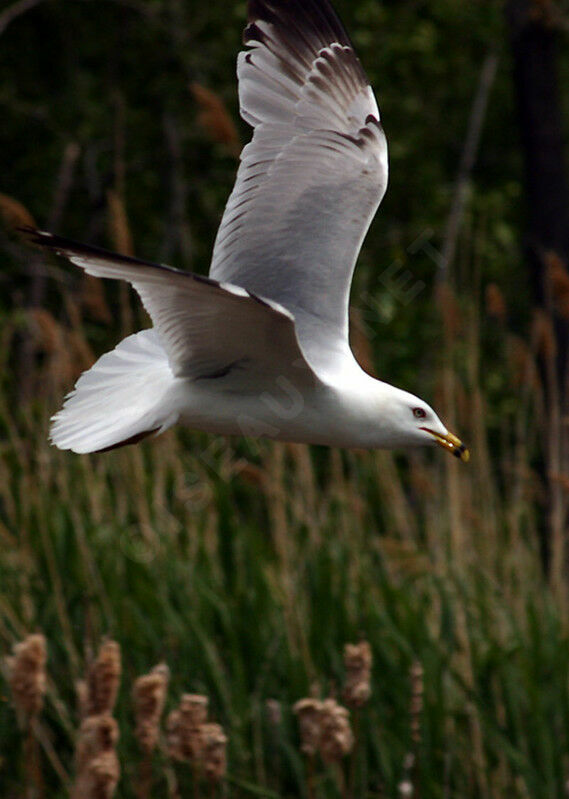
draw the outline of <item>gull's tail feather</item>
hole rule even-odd
[[[174,379],[166,354],[154,330],[145,330],[123,340],[114,350],[103,355],[92,367],[80,377],[74,389],[68,396],[62,409],[53,417],[50,438],[57,447],[80,453],[103,451],[138,441],[147,435],[161,432],[177,422],[178,415],[165,399]]]

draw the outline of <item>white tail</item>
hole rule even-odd
[[[163,400],[174,379],[166,354],[154,329],[149,329],[127,337],[112,351],[102,356],[92,367],[80,377],[74,389],[67,397],[63,407],[53,418],[50,434],[51,441],[61,449],[69,449],[77,453],[96,452],[135,442],[152,433],[159,433],[176,423],[178,416]]]

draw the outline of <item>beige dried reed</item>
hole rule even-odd
[[[346,670],[346,676],[343,694],[343,699],[346,705],[351,708],[360,708],[368,701],[371,695],[371,671],[373,659],[370,645],[368,641],[363,641],[358,644],[346,644],[344,650],[344,662]]]
[[[329,698],[322,703],[320,718],[321,729],[320,748],[320,753],[323,760],[328,763],[339,763],[345,756],[351,752],[354,744],[354,737],[351,729],[348,709],[340,705],[335,699]]]
[[[8,678],[17,714],[21,725],[26,726],[38,715],[42,708],[46,685],[46,675],[45,668],[47,657],[46,638],[41,634],[32,634],[22,641],[14,645],[12,655],[6,659]]]
[[[151,795],[153,779],[152,770],[152,753],[158,743],[160,731],[160,722],[164,707],[169,679],[169,668],[164,662],[154,668],[150,673],[140,677],[135,681],[133,689],[133,697],[135,720],[135,736],[144,754],[139,770],[137,785],[137,796],[141,799],[146,799]]]
[[[319,749],[321,730],[321,721],[320,721],[322,705],[322,701],[312,698],[304,698],[295,703],[293,710],[298,717],[301,741],[301,751],[309,757],[313,757]]]
[[[116,641],[108,640],[101,645],[97,658],[90,669],[87,680],[86,715],[90,716],[111,713],[115,704],[120,682],[121,670],[121,654],[120,647]]]
[[[349,719],[349,711],[332,698],[321,701],[311,698],[305,698],[300,700],[294,705],[293,709],[299,720],[301,739],[301,750],[311,758],[318,752],[324,761],[328,763],[339,763],[343,757],[351,752],[354,744],[354,738]]]
[[[209,702],[207,696],[188,694],[184,694],[181,699],[179,707],[171,712],[168,717],[166,726],[168,751],[172,758],[181,762],[189,762],[193,765],[200,765],[202,750],[202,742],[199,728],[207,721],[208,706]]]
[[[181,699],[179,706],[169,714],[167,721],[167,742],[169,755],[177,761],[190,763],[194,771],[194,787],[201,777],[205,777],[212,789],[225,778],[227,769],[227,738],[220,724],[208,722],[208,697],[200,695],[184,694]]]
[[[226,775],[227,767],[227,738],[221,726],[216,723],[203,723],[200,728],[202,768],[206,778],[210,783],[217,784],[223,780]]]
[[[120,775],[120,768],[116,750],[119,735],[118,726],[111,714],[115,704],[121,677],[121,654],[119,645],[115,641],[107,640],[101,646],[96,659],[90,668],[86,681],[79,683],[78,688],[82,720],[78,736],[76,751],[76,776],[71,795],[72,799],[111,799],[115,791]]]
[[[198,83],[194,82],[190,85],[190,89],[199,109],[198,116],[198,122],[208,134],[212,141],[225,145],[234,156],[238,157],[241,150],[241,144],[236,126],[221,97]]]
[[[26,796],[42,796],[44,790],[37,736],[37,720],[42,709],[46,687],[46,665],[47,657],[46,638],[41,634],[32,634],[13,646],[13,655],[5,659],[7,675],[13,698],[19,725],[25,732],[24,744]]]
[[[158,743],[160,721],[164,707],[169,679],[169,670],[167,665],[163,663],[158,665],[148,674],[141,676],[134,682],[133,695],[135,719],[135,735],[141,748],[146,754],[150,754]]]
[[[117,723],[108,712],[98,715],[88,716],[82,723],[80,728],[76,752],[76,768],[77,774],[71,795],[73,799],[111,799],[117,786],[120,774],[119,762],[116,752],[116,746],[119,736]]]

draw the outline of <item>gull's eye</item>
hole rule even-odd
[[[422,408],[418,407],[413,409],[413,414],[415,418],[420,419],[425,419],[427,415],[425,410]]]

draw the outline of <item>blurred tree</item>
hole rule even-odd
[[[547,560],[551,559],[551,573],[554,584],[559,583],[565,566],[567,503],[558,478],[567,462],[568,454],[564,421],[568,396],[569,322],[567,311],[558,301],[569,281],[566,267],[569,262],[569,189],[567,185],[563,122],[558,72],[558,25],[556,4],[550,0],[510,0],[507,7],[514,61],[514,82],[524,159],[528,212],[526,251],[538,313],[542,312],[541,321],[551,326],[553,335],[545,337],[552,345],[540,347],[540,363],[547,402],[548,447],[545,467],[550,489],[550,540],[546,549]]]

